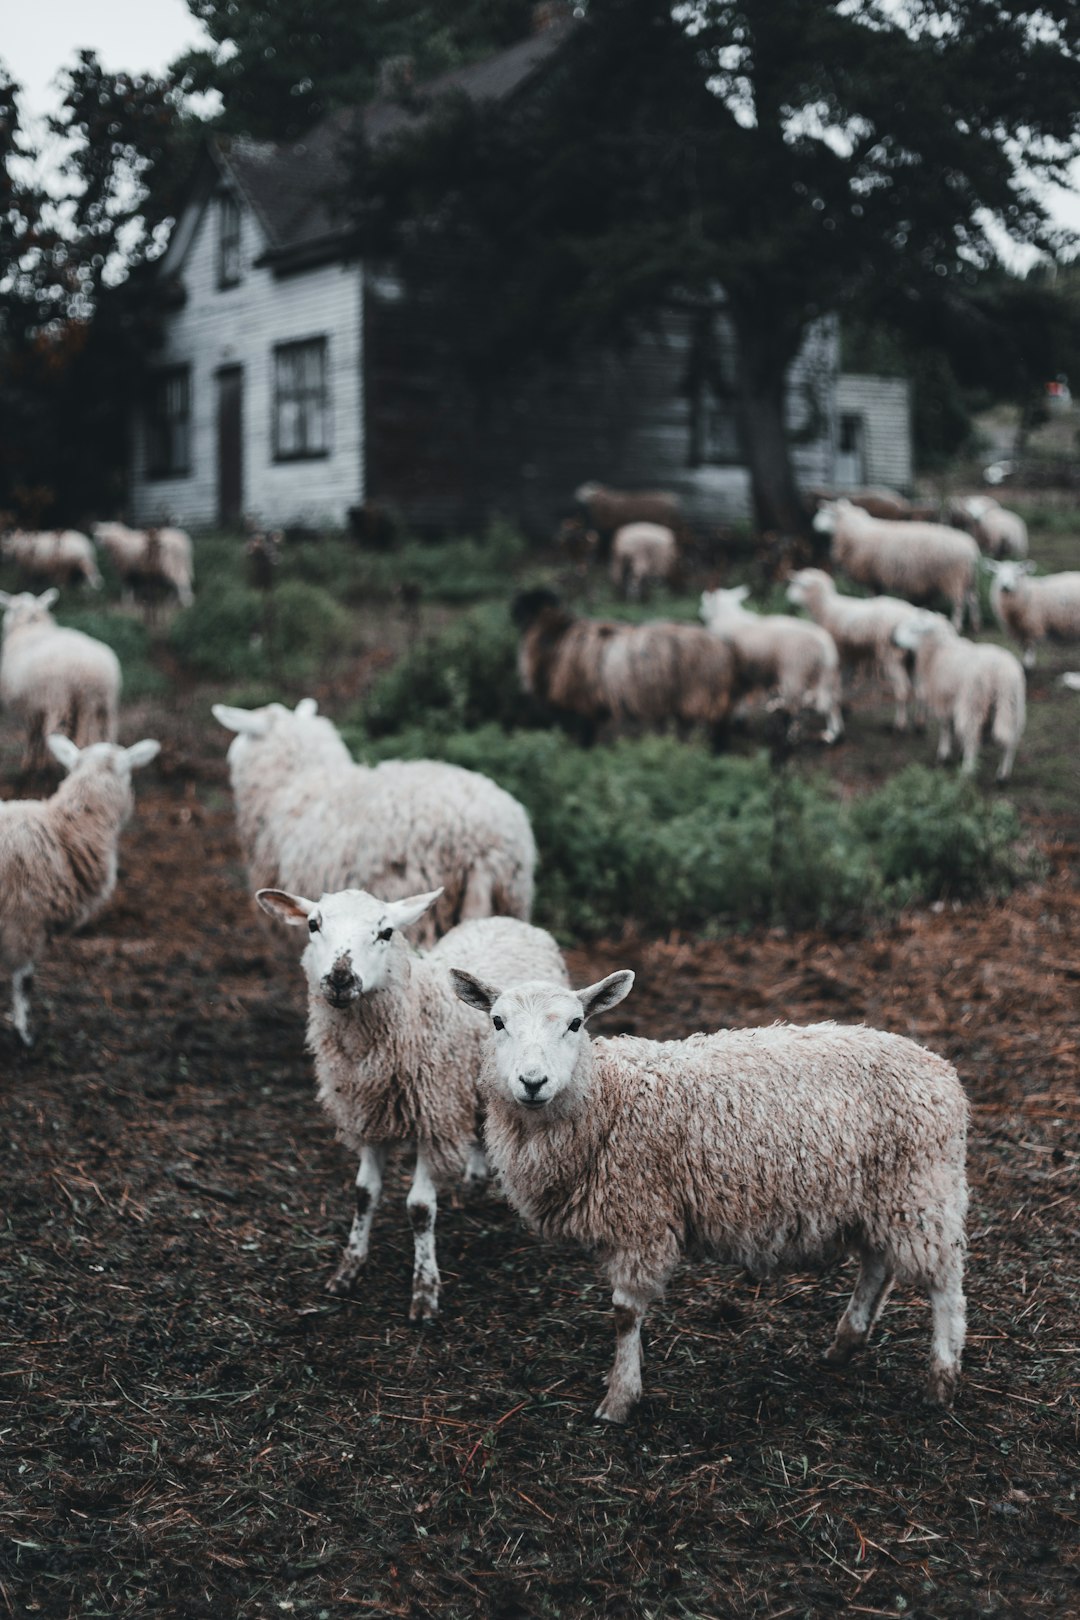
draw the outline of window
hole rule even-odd
[[[238,201],[232,194],[226,193],[218,198],[218,285],[222,288],[236,285],[240,280],[241,216]]]
[[[862,449],[862,437],[863,421],[861,415],[844,413],[839,416],[839,436],[838,449],[843,454],[856,454]]]
[[[191,407],[190,368],[182,367],[158,374],[151,379],[146,420],[147,474],[153,478],[188,476],[190,472]]]
[[[277,461],[320,457],[329,453],[329,434],[327,386],[327,344],[324,338],[278,346],[274,352],[275,367],[274,408],[274,456]]]

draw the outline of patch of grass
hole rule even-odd
[[[181,661],[203,678],[244,682],[300,682],[313,678],[349,649],[355,633],[349,612],[326,590],[299,580],[285,581],[267,596],[236,583],[203,592],[192,607],[177,614],[168,631],[170,645]]]
[[[516,669],[517,635],[504,604],[488,604],[468,611],[440,634],[420,642],[377,681],[360,714],[352,717],[374,737],[398,731],[421,722],[444,722],[447,730],[466,730],[492,722],[504,725],[524,722],[528,712],[527,700],[521,691]]]
[[[439,757],[489,775],[523,802],[532,820],[542,860],[537,919],[566,939],[618,934],[629,924],[645,933],[687,928],[711,935],[752,923],[859,928],[915,900],[1002,893],[1035,870],[1036,858],[1022,847],[1020,820],[1004,801],[982,799],[973,786],[914,767],[862,802],[843,802],[827,777],[771,768],[767,756],[717,758],[704,747],[657,736],[581,751],[552,731],[507,733],[492,725],[460,734],[418,727],[373,742],[355,731],[349,739],[365,758]]]
[[[516,527],[496,518],[480,538],[468,537],[437,542],[409,541],[387,552],[368,552],[362,555],[361,575],[364,588],[370,593],[390,597],[404,586],[416,589],[423,598],[451,602],[469,602],[492,597],[505,597],[513,586],[514,575],[528,557],[528,545]]]

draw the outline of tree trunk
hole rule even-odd
[[[809,535],[809,518],[796,483],[785,424],[787,370],[793,356],[787,343],[778,342],[774,335],[757,329],[754,316],[740,316],[738,309],[732,309],[736,344],[737,404],[744,449],[750,474],[755,519],[759,530],[792,537]]]

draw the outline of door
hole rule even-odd
[[[840,490],[857,488],[863,485],[866,479],[865,452],[865,422],[862,415],[857,413],[842,413],[839,419],[838,443],[835,464],[835,483]]]
[[[242,519],[244,490],[243,469],[243,373],[241,367],[235,366],[217,371],[217,468],[218,520],[222,527],[239,527]]]

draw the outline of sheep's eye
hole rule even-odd
[[[321,931],[321,922],[315,917],[309,917],[308,922],[308,927],[309,933],[313,935]]]
[[[377,937],[379,941],[387,941],[392,937],[393,929],[390,925],[378,930]]]
[[[493,1028],[498,1031],[502,1031],[505,1027],[503,1019],[497,1015],[492,1018]]]
[[[570,1032],[577,1032],[581,1027],[583,1021],[581,1017],[577,1017],[571,1021],[568,1027]]]

